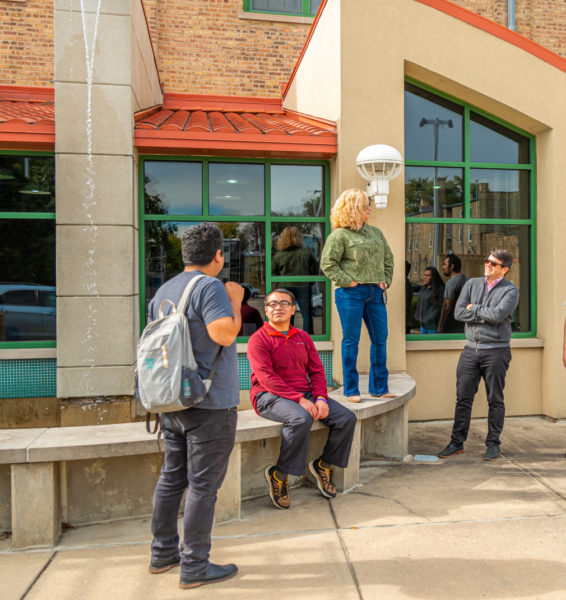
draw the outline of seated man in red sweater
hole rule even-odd
[[[325,498],[336,497],[336,490],[332,481],[332,466],[347,467],[356,421],[356,417],[352,411],[328,397],[324,369],[313,342],[307,333],[292,326],[290,322],[296,308],[294,295],[286,289],[276,289],[265,297],[265,311],[269,321],[251,336],[248,343],[248,357],[251,367],[251,403],[260,416],[283,423],[281,447],[277,464],[266,467],[265,474],[270,490],[270,497],[277,508],[286,509],[290,507],[288,474],[300,476],[304,475],[311,425],[314,420],[319,420],[329,428],[329,435],[321,457],[309,463],[309,470],[314,477],[318,488]]]

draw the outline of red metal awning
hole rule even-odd
[[[54,89],[48,88],[41,88],[3,85],[0,88],[0,149],[53,150],[55,141]]]
[[[233,156],[326,159],[335,156],[337,149],[336,127],[333,123],[284,110],[280,99],[174,94],[165,94],[163,105],[135,114],[135,145],[141,153],[182,153]]]

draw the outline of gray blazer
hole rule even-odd
[[[465,334],[468,341],[466,345],[477,349],[486,349],[502,347],[508,347],[510,340],[512,315],[519,302],[519,290],[515,285],[504,279],[488,292],[484,277],[470,278],[464,286],[455,307],[455,318],[465,323]],[[473,304],[471,310],[466,309],[467,304]]]

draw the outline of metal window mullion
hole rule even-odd
[[[202,181],[202,202],[201,206],[202,218],[206,217],[207,219],[210,217],[209,212],[209,164],[210,164],[208,159],[203,159],[201,165],[202,163],[201,183]]]
[[[146,288],[145,283],[145,224],[146,220],[145,213],[145,191],[144,187],[145,165],[145,159],[140,157],[138,176],[138,211],[139,229],[138,233],[139,239],[139,256],[138,263],[140,288],[139,291],[139,314],[140,334],[145,326],[146,321],[145,308],[145,292]]]
[[[52,220],[56,218],[56,212],[21,212],[7,211],[5,212],[0,212],[0,219],[11,220]]]

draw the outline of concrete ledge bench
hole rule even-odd
[[[162,463],[163,441],[158,446],[157,435],[148,435],[144,423],[126,423],[96,426],[0,430],[0,490],[0,527],[12,530],[12,548],[56,545],[63,521],[75,525],[109,519],[150,514],[153,489]],[[358,483],[360,458],[373,457],[403,458],[407,453],[407,404],[415,393],[415,381],[407,374],[391,374],[390,390],[398,396],[394,399],[384,400],[364,398],[360,404],[348,403],[338,390],[330,395],[355,412],[358,420],[348,468],[336,469],[335,478],[338,489],[347,490]],[[235,446],[231,456],[226,479],[219,493],[216,512],[217,523],[240,518],[241,499],[265,495],[264,465],[275,462],[278,452],[282,425],[259,417],[253,410],[239,411]],[[326,436],[324,424],[314,422],[312,430],[309,460],[319,455]]]

